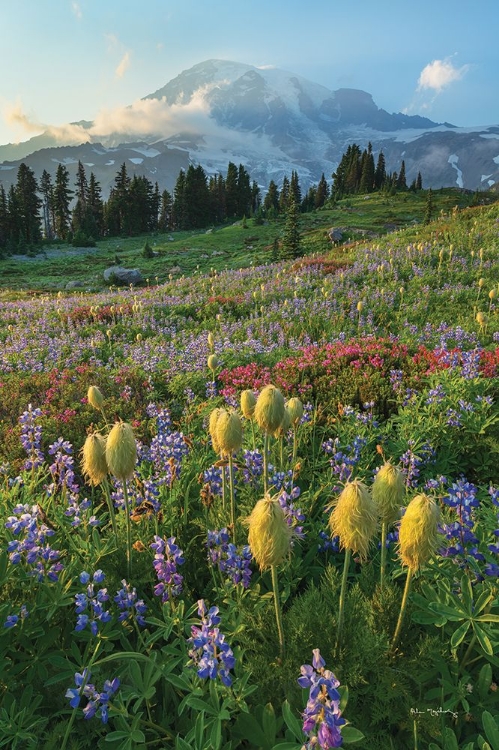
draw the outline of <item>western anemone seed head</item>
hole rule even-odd
[[[210,351],[213,351],[214,349],[214,342],[215,344],[214,336],[212,332],[209,332],[207,338],[208,344]]]
[[[492,300],[496,297],[496,293],[495,289],[491,289],[493,290],[490,290],[488,295],[490,299],[491,300]]]
[[[414,497],[409,504],[399,526],[399,552],[402,564],[415,571],[422,567],[434,553],[438,544],[438,525],[440,513],[436,502],[424,493]]]
[[[210,354],[208,357],[207,362],[208,368],[213,372],[215,372],[218,366],[218,360],[215,354]]]
[[[364,304],[362,300],[360,300],[357,304],[357,310],[359,313],[362,312],[364,305]]]
[[[89,404],[97,410],[101,410],[104,402],[104,397],[100,389],[96,386],[90,386],[87,393],[87,399]]]
[[[212,443],[213,448],[216,454],[222,452],[218,441],[216,427],[218,419],[223,410],[220,408],[214,408],[210,414],[208,428]]]
[[[378,518],[377,509],[368,489],[362,482],[356,480],[347,483],[337,499],[329,520],[329,525],[332,537],[339,536],[341,548],[349,549],[360,556],[363,560],[367,558],[367,554],[370,543],[376,531]]]
[[[274,433],[280,425],[284,416],[285,405],[284,398],[279,389],[272,385],[268,385],[263,388],[258,397],[256,402],[254,416],[260,428],[267,433]]]
[[[478,282],[478,285],[480,289],[484,286],[485,282],[485,280],[484,278],[480,278]]]
[[[255,407],[256,403],[256,398],[253,391],[251,389],[247,389],[242,391],[240,400],[241,408],[242,413],[245,418],[251,420],[254,416]]]
[[[132,427],[128,423],[120,422],[114,425],[108,436],[106,446],[106,459],[109,470],[118,480],[125,480],[131,477],[134,471],[137,458],[137,452],[136,443]]]
[[[248,542],[253,556],[260,569],[264,570],[279,564],[289,555],[292,532],[286,521],[284,513],[276,497],[271,498],[268,494],[266,497],[258,501],[246,522],[249,527]]]
[[[242,424],[239,415],[234,411],[228,411],[221,408],[216,424],[216,441],[219,447],[219,451],[223,456],[228,456],[238,451],[242,444],[243,437]]]
[[[479,311],[476,315],[476,321],[479,325],[483,325],[485,322],[485,316],[483,312]]]
[[[291,427],[292,423],[290,414],[289,409],[285,406],[283,418],[281,423],[277,430],[274,433],[274,437],[281,437],[285,435]]]
[[[87,435],[82,451],[82,471],[85,477],[88,478],[90,484],[96,486],[100,484],[106,476],[108,472],[108,468],[106,460],[106,441],[104,437],[97,433]]]
[[[296,397],[291,397],[288,401],[286,405],[288,410],[290,414],[291,420],[292,425],[295,426],[299,423],[302,417],[304,412],[303,405],[300,399]]]
[[[387,461],[379,470],[375,477],[372,489],[372,496],[378,510],[381,520],[389,525],[393,523],[397,518],[402,505],[405,492],[405,486],[404,477],[401,470]]]

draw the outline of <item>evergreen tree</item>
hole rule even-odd
[[[210,199],[210,210],[211,222],[215,224],[221,224],[225,222],[227,217],[226,206],[226,198],[225,179],[221,174],[210,176],[208,188]]]
[[[41,222],[39,214],[39,210],[42,202],[37,194],[38,187],[34,172],[24,162],[18,168],[15,190],[17,202],[17,208],[20,232],[20,241],[24,241],[28,245],[36,244],[40,242],[41,238]]]
[[[427,193],[427,197],[425,210],[424,223],[425,225],[430,223],[432,219],[434,213],[435,207],[434,205],[432,189],[430,188]]]
[[[8,236],[8,214],[7,197],[3,186],[0,182],[0,258],[2,255],[1,251],[6,248],[7,244]]]
[[[87,204],[88,202],[89,215],[87,227],[88,231],[88,236],[96,239],[104,236],[104,209],[100,184],[97,180],[93,172],[91,172],[89,180]]]
[[[278,213],[279,207],[279,191],[276,184],[273,179],[269,181],[268,189],[263,202],[263,207],[267,215],[273,215]]]
[[[364,152],[362,160],[362,165],[360,183],[359,189],[360,193],[370,193],[374,190],[375,184],[375,169],[374,160],[371,143],[369,143],[367,151]]]
[[[40,180],[39,189],[42,196],[42,213],[44,234],[45,238],[49,240],[53,239],[54,233],[54,190],[51,175],[44,169]]]
[[[317,187],[315,185],[311,185],[305,197],[302,201],[301,206],[301,212],[305,213],[314,210],[316,202],[317,191]]]
[[[205,172],[201,166],[194,167],[193,165],[189,165],[185,176],[184,193],[183,198],[186,212],[185,221],[185,228],[201,228],[207,226],[210,222],[211,218],[210,205],[210,196]]]
[[[322,173],[321,178],[318,184],[316,193],[315,198],[315,208],[320,208],[325,205],[326,202],[329,198],[330,193],[328,184],[325,178],[324,172]]]
[[[237,217],[240,206],[238,181],[239,173],[238,169],[234,163],[229,162],[225,182],[225,192],[226,214],[228,219],[233,219]]]
[[[289,202],[290,190],[290,183],[288,177],[284,175],[282,185],[279,197],[279,211],[285,213],[287,210]]]
[[[56,173],[53,196],[54,210],[54,228],[57,238],[62,240],[66,240],[68,236],[71,223],[70,203],[74,192],[69,189],[69,173],[65,165],[59,164]]]
[[[170,231],[172,227],[172,195],[165,189],[161,195],[161,199],[158,223],[158,227],[159,231],[164,232]]]
[[[421,174],[418,170],[415,187],[418,191],[422,189],[422,179]]]
[[[301,256],[301,241],[298,218],[298,207],[295,201],[291,198],[287,210],[283,237],[279,257],[282,259],[295,259]]]
[[[239,164],[237,182],[237,191],[238,195],[237,202],[237,216],[248,216],[252,214],[252,190],[250,182],[250,176],[242,164]]]
[[[398,190],[407,190],[406,173],[405,161],[402,159],[400,170],[397,179],[396,186]]]
[[[260,189],[257,182],[253,180],[251,188],[251,212],[253,216],[260,212],[261,204],[261,194]]]
[[[289,191],[289,201],[294,200],[298,208],[301,204],[302,200],[301,189],[299,183],[299,179],[297,171],[293,169],[291,176]]]
[[[185,228],[187,219],[187,213],[184,194],[185,188],[185,180],[186,176],[184,170],[180,170],[178,175],[173,194],[172,217],[172,227],[176,230],[180,230]]]
[[[384,155],[382,151],[379,154],[375,171],[374,181],[375,189],[380,190],[384,187],[386,179],[386,164]]]

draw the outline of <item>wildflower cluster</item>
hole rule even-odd
[[[84,719],[90,719],[98,713],[102,723],[106,724],[108,720],[109,701],[119,688],[120,682],[118,678],[115,678],[111,681],[105,680],[102,692],[98,692],[93,684],[88,682],[92,674],[85,668],[82,673],[75,673],[74,679],[76,688],[69,688],[66,692],[65,697],[70,698],[70,706],[74,709],[79,707],[82,696],[86,698],[87,702],[83,710]]]
[[[75,611],[78,616],[75,631],[83,631],[88,625],[93,636],[97,635],[99,628],[99,623],[104,624],[111,620],[111,614],[104,607],[104,603],[109,600],[109,596],[107,592],[107,588],[101,588],[95,591],[95,584],[100,584],[104,580],[105,576],[102,570],[96,570],[92,577],[92,582],[90,582],[90,574],[84,571],[80,575],[79,579],[82,584],[87,586],[86,591],[75,595]]]
[[[59,560],[60,552],[51,548],[47,541],[55,532],[42,521],[43,513],[38,505],[18,504],[13,510],[14,515],[8,517],[5,527],[11,531],[14,536],[22,536],[22,538],[9,541],[7,547],[10,563],[19,564],[22,560],[31,567],[31,575],[36,576],[38,581],[42,581],[45,577],[50,581],[54,582],[58,580],[58,576],[63,567]]]
[[[183,552],[175,543],[175,536],[165,540],[155,534],[154,541],[150,546],[155,552],[153,563],[159,583],[154,588],[154,594],[161,597],[162,603],[164,603],[170,599],[179,595],[182,591],[183,577],[177,571],[177,566],[184,564]]]
[[[147,610],[147,607],[142,599],[138,599],[136,589],[131,587],[124,578],[121,582],[123,587],[117,593],[114,598],[120,612],[118,620],[123,623],[134,618],[138,625],[144,627],[146,623],[144,616]]]
[[[44,457],[40,447],[42,430],[40,425],[35,422],[42,414],[41,409],[37,408],[33,408],[30,403],[27,410],[18,418],[21,425],[21,435],[20,439],[23,447],[28,455],[28,457],[24,463],[23,468],[28,471],[35,469],[43,464]]]
[[[345,482],[352,476],[355,468],[358,464],[360,460],[362,450],[367,443],[367,438],[356,436],[351,444],[347,445],[344,449],[340,449],[340,438],[329,439],[322,444],[323,451],[333,457],[329,461],[333,473],[340,482]]]
[[[4,623],[4,628],[12,628],[16,626],[20,620],[22,621],[28,617],[29,613],[28,609],[27,609],[26,605],[22,605],[19,610],[19,614],[14,614],[8,615]]]
[[[340,702],[340,695],[337,689],[340,684],[333,673],[325,668],[325,660],[321,657],[319,649],[313,649],[313,656],[312,665],[302,665],[300,669],[301,675],[298,679],[298,683],[302,688],[309,689],[309,695],[303,717],[303,731],[309,739],[306,746],[307,750],[318,746],[324,750],[340,747],[342,743],[340,727],[346,723],[341,717]]]
[[[218,675],[225,686],[229,686],[233,683],[229,671],[235,666],[235,658],[230,647],[225,641],[225,637],[220,631],[218,627],[220,620],[218,607],[212,607],[207,611],[205,603],[201,598],[198,602],[198,614],[201,619],[201,627],[193,625],[191,629],[192,636],[187,640],[192,646],[189,652],[189,656],[197,667],[197,675],[204,679],[208,678],[215,680]]]
[[[235,544],[230,542],[230,536],[228,531],[225,527],[218,531],[208,531],[207,536],[208,560],[217,565],[220,571],[235,585],[241,583],[244,588],[249,588],[252,572],[250,565],[252,558],[251,551],[248,545],[243,546],[239,551]]]

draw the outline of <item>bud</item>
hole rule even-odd
[[[277,499],[268,496],[258,501],[247,521],[249,527],[248,542],[253,556],[261,571],[274,566],[279,565],[289,555],[292,532],[286,521],[283,511]]]
[[[283,396],[279,389],[272,385],[267,385],[262,390],[258,397],[256,402],[254,415],[257,423],[261,429],[268,433],[274,433],[280,425],[283,419],[285,406]]]
[[[216,424],[216,440],[219,446],[219,452],[224,456],[228,456],[238,451],[242,444],[243,437],[242,424],[238,414],[234,411],[230,412],[221,408]]]
[[[132,428],[128,423],[120,422],[114,425],[109,434],[106,445],[106,458],[109,470],[116,478],[123,481],[131,477],[133,474],[137,458],[137,452],[136,443]]]
[[[496,297],[496,293],[495,289],[491,289],[493,290],[490,290],[489,295],[488,293],[489,298],[491,301]]]
[[[220,446],[218,442],[216,431],[216,425],[219,417],[222,411],[222,408],[214,408],[210,414],[208,428],[212,443],[212,447],[217,454],[221,452]]]
[[[288,401],[286,405],[289,411],[292,425],[295,426],[299,423],[302,417],[304,412],[303,405],[300,399],[296,397],[291,397]]]
[[[218,366],[218,360],[215,354],[210,354],[208,357],[207,362],[208,368],[213,372],[215,372]]]
[[[476,322],[481,326],[485,324],[485,316],[483,312],[479,311],[476,315]]]
[[[434,553],[438,544],[438,525],[440,513],[437,505],[433,499],[423,493],[413,498],[409,504],[399,526],[399,552],[402,564],[415,571],[422,567]]]
[[[367,487],[361,481],[355,480],[347,483],[337,499],[329,520],[329,526],[332,537],[339,536],[341,548],[346,548],[359,555],[362,560],[366,559],[370,543],[376,531],[378,518],[376,506]]]
[[[364,305],[363,301],[360,300],[357,304],[357,310],[359,313],[362,312]]]
[[[256,403],[256,398],[253,391],[250,389],[242,391],[240,400],[241,408],[242,413],[245,418],[251,420],[254,416],[255,407]]]
[[[214,344],[215,342],[213,333],[210,331],[207,338],[209,348],[213,353],[214,348]]]
[[[137,343],[140,343],[142,341],[142,337],[143,338],[141,333],[139,333],[136,335],[136,339]]]
[[[480,278],[478,282],[478,285],[480,289],[484,286],[485,282],[485,280],[484,278]]]
[[[280,425],[274,433],[274,437],[278,438],[284,436],[288,431],[291,427],[291,416],[289,411],[287,407],[285,406],[283,419]]]
[[[389,525],[391,524],[398,518],[400,509],[402,505],[405,492],[404,476],[400,470],[387,461],[379,470],[375,477],[372,489],[372,496],[378,510],[381,520]]]
[[[87,394],[87,399],[90,405],[97,410],[101,410],[103,406],[104,402],[104,397],[100,389],[96,386],[89,386]]]
[[[87,436],[82,451],[82,470],[83,474],[89,481],[91,485],[96,486],[100,484],[106,476],[108,472],[106,457],[106,440],[98,432]]]

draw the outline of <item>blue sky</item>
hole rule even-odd
[[[73,121],[111,117],[135,101],[158,89],[185,69],[210,58],[219,58],[261,66],[273,66],[293,72],[334,90],[345,86],[369,91],[378,106],[389,111],[424,115],[436,121],[463,126],[499,124],[499,6],[496,0],[483,0],[474,5],[468,0],[311,0],[46,0],[0,0],[0,71],[0,144],[27,140],[49,126],[60,126]]]

